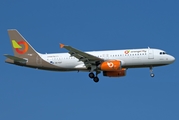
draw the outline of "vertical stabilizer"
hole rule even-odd
[[[10,38],[10,42],[11,42],[14,54],[15,55],[10,55],[6,54],[3,56],[7,57],[6,61],[5,62],[12,64],[34,68],[43,69],[53,70],[57,70],[60,68],[58,67],[53,65],[46,61],[47,60],[42,59],[42,54],[38,53],[26,40],[18,31],[14,29],[9,29],[8,32]]]
[[[10,38],[10,42],[11,42],[14,54],[14,56],[22,58],[25,57],[27,57],[27,55],[30,56],[34,56],[34,55],[36,56],[38,54],[35,50],[26,40],[18,31],[14,29],[10,29],[9,31],[8,29],[8,33]]]

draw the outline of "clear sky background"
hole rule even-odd
[[[42,1],[38,0],[1,0],[0,7],[0,38],[1,42],[0,57],[0,120],[93,120],[146,120],[179,120],[179,71],[178,73],[179,46],[178,42],[179,38],[179,0],[92,0],[88,1],[82,0],[46,0]],[[126,77],[118,78],[110,78],[99,75],[100,79],[99,83],[94,83],[88,76],[88,72],[54,72],[38,70],[7,64],[4,62],[5,58],[2,54],[13,54],[9,38],[7,33],[7,29],[17,29],[38,52],[45,53],[68,52],[64,49],[59,49],[59,43],[64,43],[84,51],[95,50],[142,48],[150,47],[162,49],[176,58],[176,62],[170,65],[157,68],[154,68],[155,77],[151,79],[149,68],[135,69],[128,69]]]

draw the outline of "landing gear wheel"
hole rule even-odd
[[[150,68],[150,76],[153,77],[155,76],[153,72],[152,65]]]
[[[96,77],[95,76],[94,73],[90,72],[92,73],[89,73],[89,77],[92,78]]]
[[[153,77],[155,76],[154,73],[151,73],[150,76]]]
[[[97,82],[95,83],[99,82],[99,78],[98,77],[95,77],[93,78],[94,82]]]

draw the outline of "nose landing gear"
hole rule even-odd
[[[153,77],[156,75],[153,73],[152,65],[150,68],[150,76]]]

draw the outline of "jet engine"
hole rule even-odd
[[[121,77],[126,75],[126,69],[124,68],[120,69],[122,70],[114,71],[103,71],[103,76],[114,77]]]
[[[111,60],[109,61],[105,61],[100,64],[99,67],[102,71],[117,71],[121,69],[121,61],[115,60]]]

